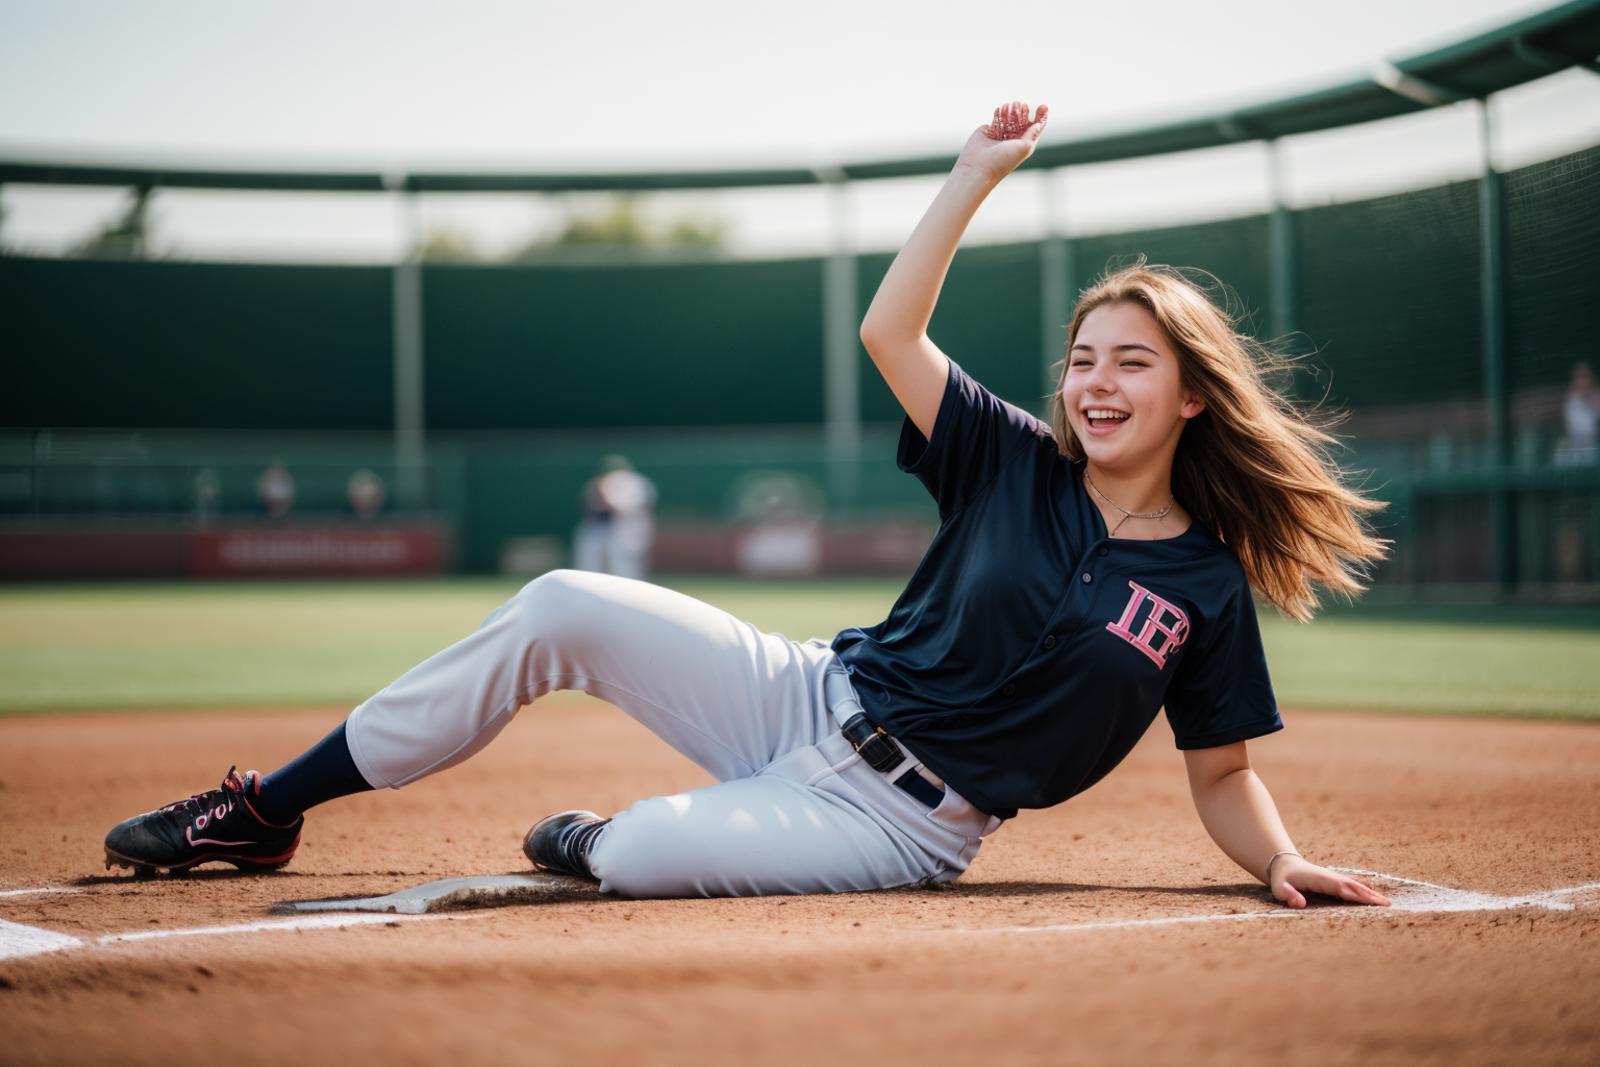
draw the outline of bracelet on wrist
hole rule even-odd
[[[1288,855],[1296,856],[1298,858],[1303,858],[1300,853],[1290,850],[1285,850],[1274,853],[1269,859],[1266,869],[1266,876],[1265,881],[1269,889],[1272,885],[1272,874],[1273,866],[1278,858]]]

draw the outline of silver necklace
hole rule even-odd
[[[1123,524],[1131,518],[1158,520],[1165,517],[1173,507],[1175,500],[1175,496],[1169,494],[1169,499],[1165,506],[1156,511],[1145,513],[1137,513],[1125,508],[1107,496],[1092,480],[1086,467],[1084,473],[1085,481],[1095,492],[1098,496],[1123,514],[1123,518],[1108,532],[1108,537],[1114,537]]]

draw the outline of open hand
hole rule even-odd
[[[1311,892],[1337,898],[1354,903],[1386,906],[1391,903],[1385,896],[1363,881],[1308,862],[1295,855],[1284,855],[1274,866],[1271,890],[1274,897],[1293,908],[1307,907],[1306,893]]]
[[[957,161],[957,167],[968,167],[995,181],[1002,179],[1031,155],[1047,123],[1048,106],[1041,104],[1031,119],[1027,103],[1015,101],[996,108],[991,122],[977,128],[969,138]]]

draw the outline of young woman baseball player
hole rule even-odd
[[[1364,903],[1387,903],[1375,889],[1300,856],[1249,759],[1246,741],[1281,728],[1258,631],[1252,591],[1295,620],[1311,618],[1318,587],[1348,595],[1383,549],[1361,520],[1376,504],[1342,486],[1323,435],[1262,382],[1269,359],[1180,271],[1141,265],[1109,274],[1079,298],[1048,425],[990,394],[936,347],[925,331],[963,230],[989,192],[1032,153],[1048,114],[1013,102],[971,135],[945,185],[886,275],[860,329],[863,343],[907,413],[896,460],[932,493],[942,523],[926,555],[884,622],[798,643],[675,592],[625,578],[558,570],[529,583],[472,634],[422,663],[359,706],[332,735],[269,776],[231,771],[219,788],[123,822],[106,837],[107,860],[143,872],[221,860],[245,868],[276,868],[293,856],[307,808],[362,789],[403,786],[466,759],[490,742],[518,710],[553,689],[580,689],[617,705],[715,776],[717,785],[643,800],[610,818],[565,811],[536,823],[523,845],[538,867],[599,880],[601,890],[633,897],[860,891],[951,880],[967,868],[984,838],[1021,809],[1053,806],[1088,788],[1122,760],[1165,706],[1203,825],[1224,852],[1291,907],[1313,892]]]

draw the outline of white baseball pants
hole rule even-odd
[[[476,632],[418,665],[351,713],[346,734],[356,766],[371,785],[396,788],[464,760],[490,742],[517,710],[553,689],[578,689],[615,704],[716,777],[718,784],[680,794],[646,798],[617,814],[588,856],[603,891],[634,897],[714,896],[856,891],[952,880],[968,867],[984,836],[1000,824],[949,789],[933,811],[863,763],[840,733],[823,690],[852,699],[837,657],[820,637],[802,643],[768,633],[698,600],[645,582],[561,569],[535,579],[488,617]]]

